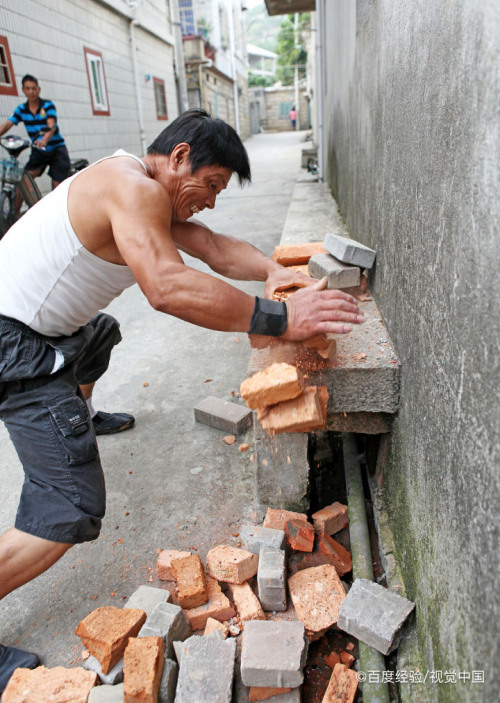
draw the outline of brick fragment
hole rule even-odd
[[[340,605],[346,596],[345,590],[342,584],[334,566],[328,564],[322,566],[314,567],[300,571],[288,579],[290,596],[300,621],[304,623],[308,637],[312,641],[320,638],[331,626],[336,624]]]
[[[161,637],[144,637],[140,638],[131,638],[128,643],[124,655],[124,703],[157,703],[158,695],[164,664],[164,643]]]
[[[76,635],[80,637],[84,645],[89,651],[100,663],[104,674],[108,673],[121,658],[125,650],[129,638],[136,636],[146,619],[146,614],[143,610],[126,608],[120,609],[110,606],[104,606],[93,611],[80,622],[75,631]]]
[[[318,549],[322,552],[330,556],[332,560],[331,562],[335,567],[339,576],[341,577],[352,570],[352,561],[351,554],[340,544],[331,537],[326,534],[321,534],[318,539]]]
[[[321,703],[353,703],[358,684],[356,672],[349,669],[341,664],[336,664],[333,670],[329,683]]]
[[[312,515],[313,523],[317,534],[324,532],[328,535],[333,535],[348,525],[348,507],[338,502],[334,502],[334,503],[319,510]]]
[[[162,638],[165,644],[165,655],[170,658],[174,657],[173,641],[183,641],[191,634],[191,628],[186,613],[180,606],[169,603],[159,603],[148,618],[139,633],[139,637],[147,637],[158,636]]]
[[[240,394],[247,404],[252,409],[265,407],[295,398],[301,394],[304,386],[304,380],[302,374],[295,366],[285,363],[274,363],[263,370],[246,379],[240,386]]]
[[[340,659],[342,664],[348,668],[351,668],[355,660],[354,656],[348,652],[344,651],[343,650],[340,654]]]
[[[227,597],[223,594],[219,585],[215,579],[208,577],[206,579],[208,598],[208,602],[195,608],[185,610],[193,631],[204,629],[209,618],[213,618],[219,621],[223,621],[228,620],[236,615],[236,611]]]
[[[331,336],[324,334],[318,334],[306,340],[302,340],[301,343],[306,349],[313,350],[323,358],[328,359],[334,358],[336,353],[336,340]]]
[[[308,386],[301,395],[296,398],[282,402],[270,407],[257,409],[257,416],[264,430],[272,435],[286,432],[300,431],[304,432],[324,428],[325,421],[321,401],[321,393],[316,386]]]
[[[209,636],[215,632],[221,632],[223,639],[226,639],[229,633],[229,626],[227,623],[223,623],[213,618],[208,618],[205,628],[204,632],[204,636]]]
[[[299,571],[309,568],[326,564],[332,564],[334,560],[331,556],[315,550],[311,553],[303,552],[292,552],[289,558],[288,567],[289,577]]]
[[[264,610],[269,611],[284,611],[287,607],[286,576],[285,555],[285,551],[263,546],[260,552],[257,579],[259,599]]]
[[[368,247],[352,239],[335,234],[327,233],[323,245],[325,250],[333,256],[343,262],[349,264],[365,269],[366,268],[371,269],[375,260],[376,252]]]
[[[175,693],[178,677],[178,670],[179,668],[177,663],[171,659],[165,658],[158,697],[158,703],[174,703]]]
[[[207,553],[206,562],[206,570],[209,575],[217,580],[232,583],[240,584],[246,581],[257,573],[258,565],[258,556],[245,550],[226,545],[220,545],[213,548]]]
[[[97,686],[91,689],[88,699],[88,703],[123,703],[123,682],[115,685],[107,684]]]
[[[295,519],[287,520],[285,527],[285,532],[287,541],[291,548],[297,551],[312,552],[314,545],[314,541],[315,537],[314,528],[310,523]]]
[[[191,555],[191,552],[187,551],[171,550],[162,550],[158,557],[156,569],[158,579],[167,581],[171,581],[175,580],[172,571],[172,559],[183,558]]]
[[[205,575],[201,561],[198,555],[189,555],[191,556],[174,559],[172,562],[172,572],[177,583],[178,589],[177,599],[180,606],[184,608],[193,608],[202,605],[208,601],[208,594],[206,584]]]
[[[284,266],[289,266],[304,265],[308,263],[312,255],[323,253],[327,253],[322,242],[310,242],[304,243],[285,245],[280,245],[276,246],[272,257],[274,261]]]
[[[286,301],[289,297],[295,293],[301,288],[306,287],[305,283],[301,282],[296,284],[287,284],[278,286],[272,291],[271,296],[272,299],[277,301],[282,302]]]
[[[18,668],[13,673],[2,695],[2,703],[46,703],[50,701],[54,703],[87,703],[88,697],[91,690],[96,684],[98,679],[96,674],[80,668],[67,669],[61,666],[50,668],[40,666],[35,669]]]
[[[275,508],[268,507],[263,523],[263,527],[284,531],[286,522],[292,519],[298,519],[307,522],[308,519],[306,514]]]
[[[229,589],[239,617],[241,622],[244,623],[250,620],[254,620],[258,619],[265,620],[266,616],[258,599],[247,582],[242,584],[229,584]]]
[[[180,666],[175,699],[176,703],[214,702],[221,703],[231,703],[236,647],[235,639],[225,640],[220,640],[210,637],[192,637],[184,643]]]
[[[194,413],[196,421],[233,434],[242,434],[252,425],[252,412],[247,408],[241,405],[227,401],[211,396],[209,396],[195,406]]]
[[[324,660],[327,665],[333,670],[336,664],[342,663],[341,662],[340,656],[337,652],[333,651],[328,655],[324,656]]]
[[[240,528],[240,537],[243,547],[247,550],[255,554],[259,555],[262,546],[271,547],[277,549],[284,549],[285,545],[285,535],[284,531],[260,526],[245,525]]]
[[[292,690],[291,688],[265,687],[250,687],[248,697],[249,703],[253,703],[257,701],[260,701],[268,699],[274,696],[280,695],[288,692]]]
[[[329,254],[320,254],[312,256],[307,267],[310,275],[315,278],[320,279],[327,277],[328,281],[327,289],[343,289],[356,286],[360,283],[360,271],[359,267],[343,263]]]
[[[165,603],[173,601],[170,591],[164,588],[158,588],[145,585],[140,585],[127,601],[124,608],[140,609],[146,612],[146,615],[150,615],[156,606],[160,603]]]

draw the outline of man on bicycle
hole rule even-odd
[[[43,174],[47,166],[49,166],[49,175],[52,180],[52,187],[56,188],[69,174],[70,166],[70,158],[63,138],[58,128],[56,108],[53,102],[40,97],[40,87],[36,78],[28,73],[22,79],[22,90],[28,101],[17,106],[11,116],[0,125],[0,136],[9,131],[13,125],[23,122],[34,147],[25,168],[34,178]],[[22,202],[19,196],[15,207],[19,212]]]

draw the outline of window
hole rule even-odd
[[[0,94],[13,95],[18,95],[16,84],[9,47],[7,38],[3,36],[0,36]]]
[[[165,84],[164,80],[153,77],[153,81],[157,118],[157,119],[162,120],[168,120],[165,88]]]
[[[103,61],[101,53],[84,47],[85,58],[93,111],[93,115],[110,115],[108,96],[105,78]]]
[[[288,119],[289,117],[289,113],[293,107],[293,103],[291,102],[280,102],[279,105],[279,119]]]
[[[193,6],[192,0],[179,0],[179,11],[181,27],[181,32],[183,36],[189,35],[193,35],[196,33],[195,26]]]

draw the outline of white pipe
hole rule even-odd
[[[179,83],[179,111],[183,112],[189,108],[188,102],[187,83],[184,58],[183,46],[179,11],[178,6],[178,0],[171,0],[172,24],[174,28],[175,48],[177,75]]]
[[[317,16],[316,47],[316,90],[317,114],[318,136],[318,173],[319,181],[324,182],[324,117],[323,97],[324,45],[325,19],[324,0],[316,0]]]

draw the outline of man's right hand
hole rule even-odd
[[[359,324],[364,322],[364,317],[359,309],[357,299],[337,289],[327,290],[327,278],[323,278],[314,284],[299,290],[287,299],[287,329],[281,338],[289,340],[299,340],[306,339],[318,333],[349,333],[352,329],[351,324]]]

